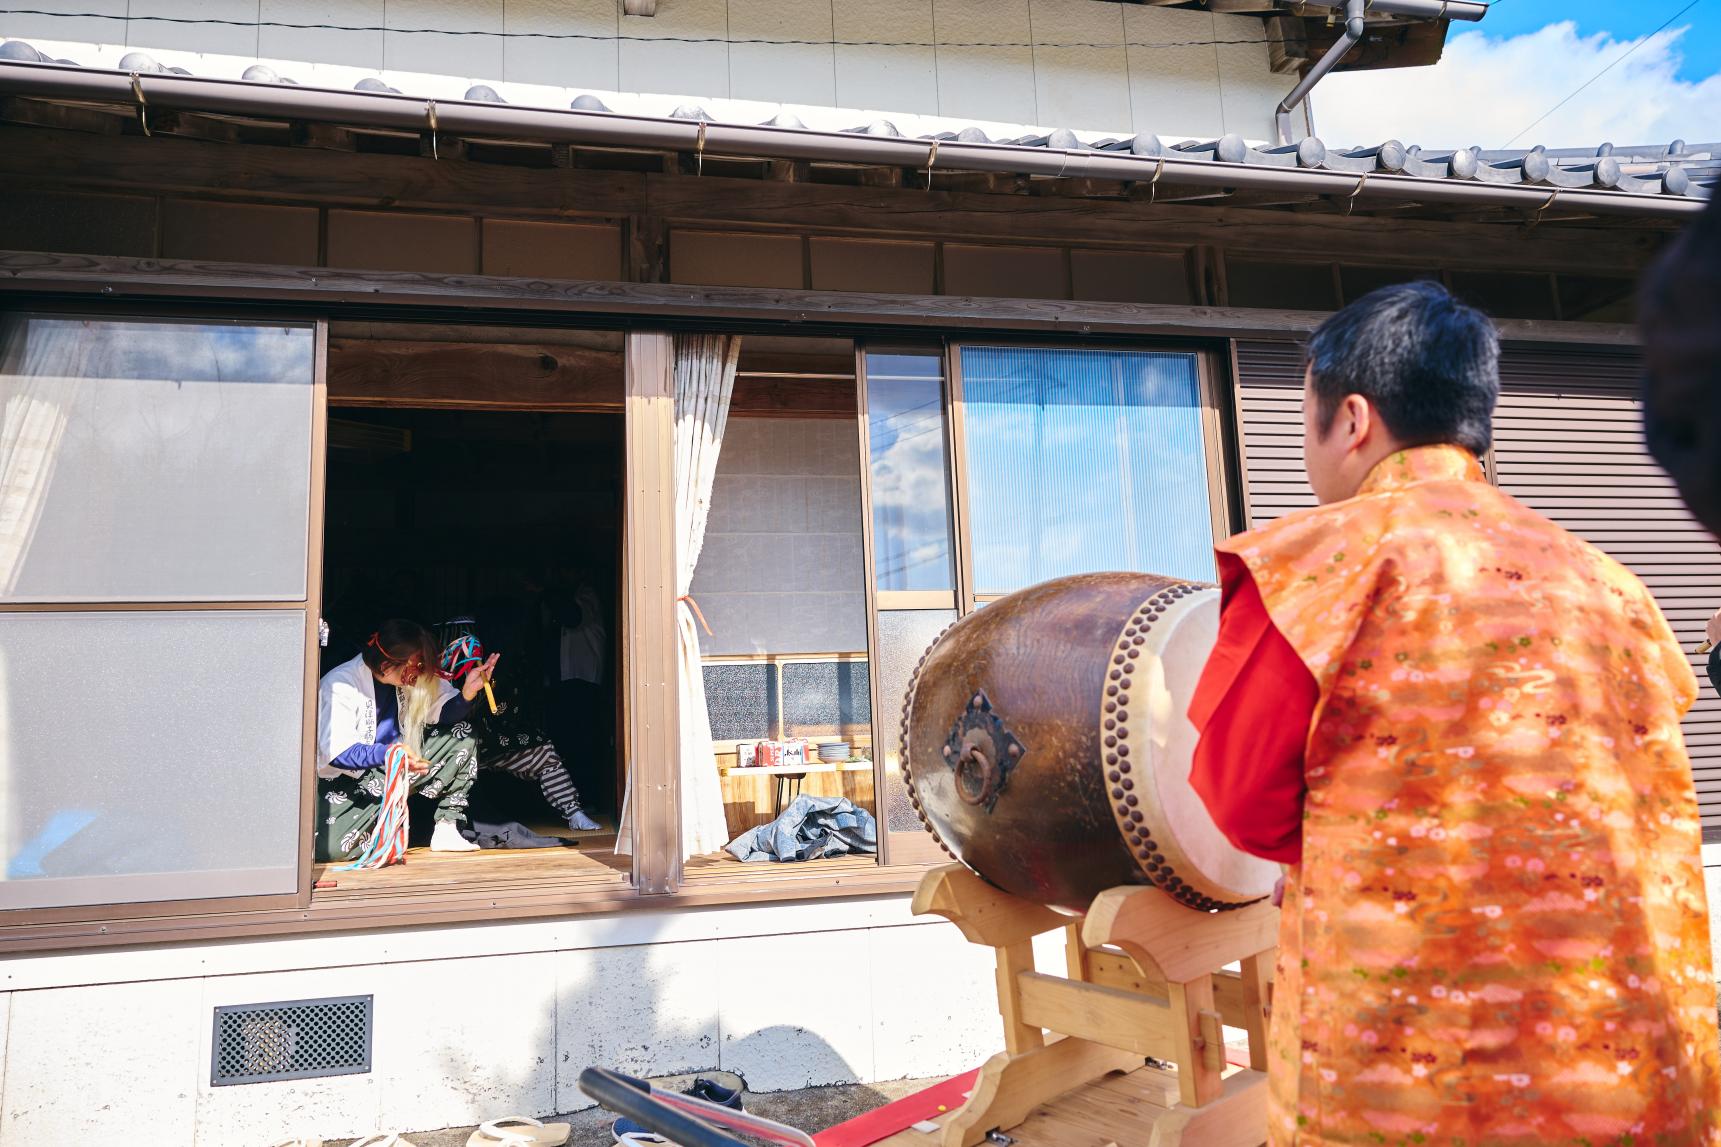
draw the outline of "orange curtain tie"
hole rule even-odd
[[[695,599],[690,595],[684,595],[676,600],[688,604],[707,636],[715,636]]]

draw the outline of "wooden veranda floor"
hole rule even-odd
[[[578,848],[492,850],[464,853],[434,853],[425,848],[411,848],[405,863],[371,871],[335,871],[336,865],[317,865],[314,870],[313,902],[322,903],[396,895],[457,891],[465,893],[525,888],[570,891],[628,888],[633,858],[614,853],[615,835],[584,836]],[[742,864],[723,852],[691,858],[685,865],[684,886],[702,888],[718,884],[780,883],[786,879],[824,880],[877,870],[877,860],[871,856],[846,857],[789,864]]]

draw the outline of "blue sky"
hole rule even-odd
[[[1617,39],[1633,39],[1650,33],[1686,5],[1690,0],[1498,0],[1478,28],[1493,37],[1521,36],[1562,20],[1575,21],[1581,34],[1610,33]],[[1721,71],[1721,0],[1704,0],[1678,20],[1670,31],[1682,27],[1689,27],[1680,42],[1684,59],[1676,75],[1691,83]],[[1453,32],[1459,35],[1466,25],[1453,24]]]
[[[1372,144],[1391,138],[1428,147],[1587,147],[1606,142],[1624,145],[1721,142],[1721,0],[1702,0],[1657,35],[1656,30],[1691,0],[1500,0],[1480,24],[1453,23],[1442,61],[1435,67],[1334,74],[1317,90],[1314,101],[1316,133],[1338,145]]]

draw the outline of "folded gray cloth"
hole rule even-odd
[[[877,826],[872,814],[845,798],[802,794],[773,822],[750,829],[725,846],[727,852],[744,862],[792,862],[850,854],[872,854],[877,852]]]
[[[516,822],[493,824],[474,822],[467,828],[462,830],[462,835],[467,839],[476,843],[483,849],[520,849],[566,847],[578,847],[576,841],[560,837],[541,835]]]

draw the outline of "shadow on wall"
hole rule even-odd
[[[982,1063],[1001,1044],[990,955],[945,924],[817,930],[817,910],[796,909],[799,933],[715,936],[737,922],[727,914],[678,913],[673,930],[636,920],[583,922],[577,934],[590,945],[623,933],[642,942],[610,947],[438,956],[437,949],[474,951],[464,938],[400,935],[295,938],[276,949],[278,959],[304,959],[302,968],[0,992],[0,1139],[146,1142],[155,1147],[221,1147],[307,1135],[346,1140],[377,1131],[461,1127],[512,1114],[535,1116],[583,1111],[593,1106],[576,1085],[582,1069],[601,1065],[639,1078],[718,1073],[758,1094],[835,1087],[849,1095],[831,1123],[872,1104],[872,1081],[944,1077]],[[210,1083],[212,1008],[351,995],[374,996],[372,1070],[361,1074],[230,1086]],[[545,926],[496,923],[451,929],[496,947],[569,938],[539,936]],[[757,1110],[795,1112],[787,1121],[807,1126],[824,1117],[802,1107],[817,1097],[783,1095],[784,1109],[763,1098]]]
[[[594,1065],[649,1079],[723,1071],[738,1077],[751,1091],[772,1092],[832,1084],[853,1084],[872,1078],[873,1018],[864,998],[844,1006],[839,988],[809,993],[807,981],[787,968],[815,968],[831,985],[838,983],[830,952],[793,952],[810,937],[778,937],[643,945],[457,960],[412,966],[415,974],[439,978],[443,991],[421,981],[407,1000],[397,996],[389,1003],[421,1013],[406,1025],[422,1043],[416,1049],[382,1037],[382,1028],[401,1029],[379,1016],[377,1063],[397,1101],[382,1104],[388,1127],[434,1128],[464,1125],[503,1115],[577,1112],[593,1105],[577,1086],[580,1072]],[[769,963],[772,943],[791,948],[781,969]]]

